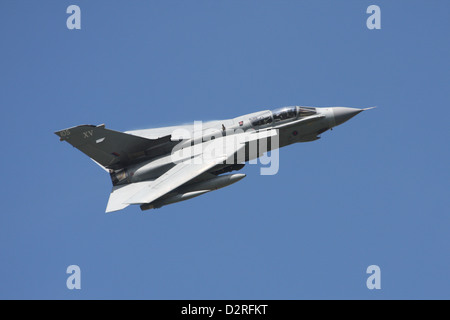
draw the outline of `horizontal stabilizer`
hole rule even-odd
[[[143,181],[145,182],[140,182],[124,185],[114,186],[110,195],[106,210],[106,213],[121,210],[130,205],[125,202],[131,197],[146,187],[148,187],[153,181]]]

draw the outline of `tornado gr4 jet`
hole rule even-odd
[[[343,107],[320,108],[300,106],[291,106],[248,114],[232,119],[187,125],[121,132],[106,129],[104,125],[81,125],[55,132],[59,137],[84,153],[109,173],[113,184],[106,211],[111,212],[123,209],[132,204],[138,204],[143,211],[190,199],[211,191],[230,185],[244,178],[246,174],[225,174],[243,168],[245,164],[260,157],[265,153],[293,143],[313,141],[319,139],[322,133],[345,122],[359,113],[370,108],[362,109]]]

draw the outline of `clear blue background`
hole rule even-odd
[[[99,298],[192,299],[407,299],[450,298],[449,167],[450,2],[444,1],[91,1],[2,1],[0,5],[0,104],[2,112],[2,179],[0,229],[0,298],[87,299]],[[52,132],[80,124],[105,124],[109,128],[122,131],[207,120],[231,118],[246,113],[287,105],[378,107],[329,132],[318,141],[294,145],[280,150],[280,170],[276,176],[260,176],[259,166],[249,165],[242,170],[248,177],[231,187],[157,210],[142,212],[137,206],[112,214],[104,213],[111,186],[110,178],[81,152],[62,142]],[[81,291],[66,289],[66,267],[72,264],[81,266]],[[380,5],[382,30],[366,29],[366,8],[371,4]],[[81,7],[81,30],[66,29],[66,8],[73,3]],[[373,263],[381,268],[381,290],[366,289],[366,268]]]

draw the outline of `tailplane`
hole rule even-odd
[[[113,186],[108,202],[106,210],[106,213],[121,210],[129,206],[130,204],[125,202],[130,198],[143,189],[151,185],[152,181],[142,181],[144,182],[139,182],[123,185]]]

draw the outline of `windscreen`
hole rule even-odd
[[[301,117],[304,117],[316,114],[316,108],[310,107],[296,107],[298,108],[297,113],[298,111],[298,115],[301,119]]]

